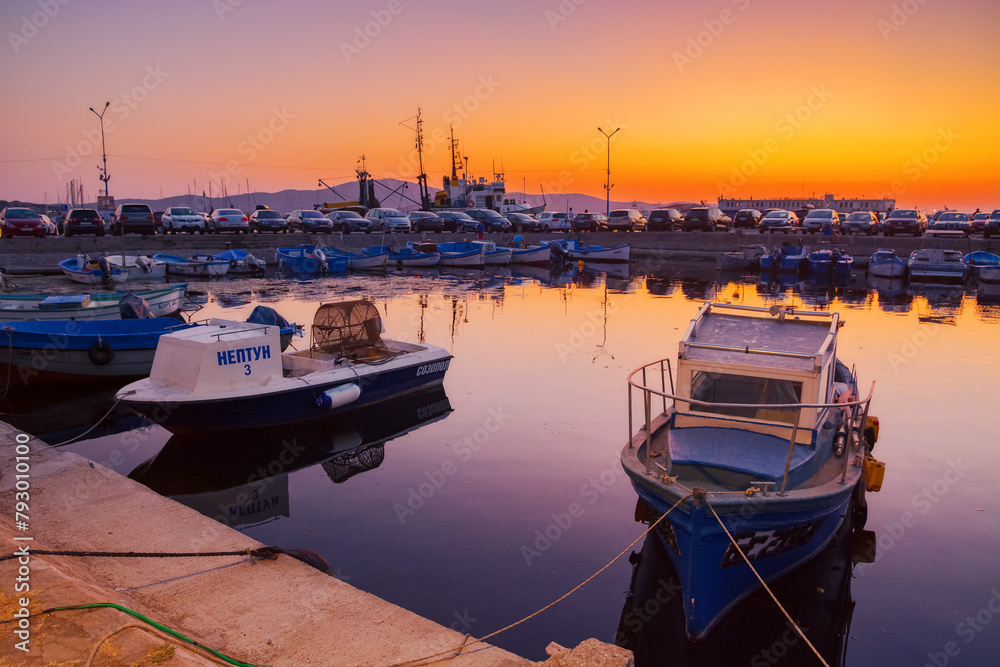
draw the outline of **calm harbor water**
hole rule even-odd
[[[397,274],[291,281],[267,278],[191,284],[203,316],[245,318],[259,302],[272,306],[288,319],[308,324],[320,302],[365,297],[377,303],[389,337],[435,342],[455,355],[443,387],[349,419],[247,438],[180,438],[117,412],[84,440],[66,446],[268,544],[315,549],[346,582],[460,631],[481,637],[545,606],[603,567],[644,532],[641,509],[617,459],[628,432],[626,377],[633,368],[660,358],[676,359],[677,341],[703,300],[839,310],[844,320],[838,356],[857,369],[862,387],[877,381],[872,411],[882,423],[875,455],[888,465],[883,491],[869,495],[868,532],[841,535],[821,557],[774,585],[775,592],[832,665],[992,665],[1000,651],[1000,496],[995,489],[1000,466],[994,409],[1000,372],[1000,289],[988,286],[919,286],[871,282],[862,274],[842,283],[758,284],[755,276],[723,275],[706,262],[667,263],[654,267],[550,274],[547,270]],[[686,643],[677,581],[656,538],[650,537],[569,598],[541,615],[493,639],[493,643],[538,661],[551,640],[570,647],[591,636],[634,649],[638,665],[818,664],[764,594],[745,601],[700,645]],[[81,432],[107,411],[113,398],[101,394],[9,397],[2,411],[26,414],[17,424],[57,442]],[[317,628],[336,619],[313,619]]]

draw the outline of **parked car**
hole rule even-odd
[[[902,233],[911,235],[917,237],[921,236],[926,229],[928,223],[927,216],[923,213],[915,209],[894,209],[887,217],[883,224],[883,233],[887,237]]]
[[[744,228],[749,229],[755,229],[759,226],[762,215],[760,211],[756,209],[742,209],[737,211],[733,218],[733,228],[736,229]]]
[[[153,211],[154,225],[154,229],[155,233],[162,233],[162,216],[165,211]]]
[[[681,227],[683,217],[677,209],[669,208],[667,209],[657,209],[650,212],[646,227],[646,231],[672,231]]]
[[[962,212],[952,211],[946,211],[939,214],[933,223],[929,223],[926,232],[928,236],[933,234],[959,236],[967,237],[970,233],[971,225],[967,214]]]
[[[538,221],[543,232],[562,231],[569,231],[571,227],[566,212],[557,212],[545,211],[538,215]]]
[[[285,219],[279,212],[269,209],[257,209],[252,211],[248,219],[248,225],[251,232],[261,233],[265,231],[269,231],[273,233],[288,233],[288,227]]]
[[[595,232],[608,229],[608,219],[604,213],[596,212],[585,212],[577,215],[571,223],[571,227],[573,231],[584,231]]]
[[[762,217],[758,228],[761,234],[770,231],[782,231],[788,233],[793,233],[799,230],[799,221],[798,216],[793,212],[779,209],[768,212]]]
[[[985,225],[983,233],[985,239],[991,238],[993,236],[1000,236],[1000,209],[995,209],[990,215]]]
[[[512,212],[505,215],[510,222],[513,228],[517,233],[528,231],[532,232],[541,230],[541,225],[537,219],[525,213],[517,212]]]
[[[842,234],[862,234],[875,235],[879,232],[880,224],[878,216],[873,211],[857,211],[852,213],[841,223],[840,230]]]
[[[485,231],[493,233],[498,232],[509,232],[512,228],[510,221],[498,212],[491,209],[469,209],[464,212],[478,222],[482,222],[485,227]]]
[[[42,214],[39,216],[42,221],[45,228],[45,235],[49,236],[58,235],[58,229],[56,225],[47,214]]]
[[[23,207],[8,207],[0,210],[0,237],[23,236],[34,236],[41,237],[45,236],[45,226],[38,213],[32,209]]]
[[[331,220],[320,212],[315,210],[300,210],[291,211],[288,215],[287,220],[289,231],[317,232],[330,233],[333,231],[333,225]]]
[[[985,229],[986,223],[990,216],[989,212],[975,212],[970,220],[970,234],[974,234],[983,233]]]
[[[474,228],[475,222],[465,213],[461,211],[439,211],[438,215],[444,222],[446,231],[456,232],[465,227]]]
[[[112,235],[121,235],[125,233],[139,233],[144,236],[155,234],[155,226],[153,218],[153,212],[147,204],[133,204],[119,204],[112,216],[110,225]]]
[[[358,232],[371,233],[371,221],[365,218],[355,211],[347,210],[331,211],[327,216],[332,222],[334,230],[347,234],[354,232]]]
[[[720,208],[713,206],[700,206],[691,208],[685,216],[682,223],[682,230],[686,232],[693,231],[697,229],[705,231],[714,231],[718,230],[727,231],[732,227],[732,220],[722,212]]]
[[[802,223],[804,233],[816,234],[820,233],[825,229],[838,230],[840,225],[840,219],[838,214],[835,210],[829,209],[812,209],[806,216]]]
[[[609,212],[606,227],[608,231],[643,231],[646,227],[646,219],[638,210],[634,209],[617,209]]]
[[[401,232],[409,232],[411,228],[410,222],[406,215],[397,209],[391,208],[373,208],[367,212],[366,217],[371,221],[373,230],[378,231]]]
[[[408,214],[412,231],[419,232],[438,232],[440,233],[445,231],[445,223],[443,219],[433,212],[425,211],[413,211]]]
[[[93,234],[97,236],[105,236],[105,230],[104,221],[96,210],[87,208],[71,209],[65,219],[63,226],[63,233],[65,237],[69,237],[82,234]]]
[[[209,233],[219,233],[226,232],[241,233],[245,234],[249,232],[249,221],[247,216],[242,210],[230,208],[215,209],[209,217],[208,226]]]
[[[162,233],[167,234],[175,234],[179,232],[198,233],[204,234],[206,230],[206,221],[201,215],[189,207],[169,207],[163,212],[162,219]]]

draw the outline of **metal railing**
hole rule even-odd
[[[787,403],[773,404],[717,403],[676,395],[670,359],[662,359],[645,365],[628,374],[628,392],[629,424],[628,447],[633,449],[633,391],[637,389],[643,393],[644,423],[646,445],[645,474],[651,474],[652,416],[652,396],[660,396],[663,406],[662,415],[667,415],[667,399],[672,400],[672,408],[678,402],[706,408],[785,410],[795,410],[795,419],[791,426],[791,435],[789,439],[789,449],[779,495],[784,495],[787,488],[787,481],[803,409],[840,409],[848,412],[844,423],[847,449],[844,454],[844,464],[840,483],[845,484],[851,460],[850,451],[857,455],[861,453],[862,439],[859,433],[865,426],[875,386],[874,380],[866,397],[853,401],[818,403]],[[661,379],[660,389],[648,386],[647,369],[658,365]],[[669,446],[665,451],[667,458],[666,470],[670,470]],[[670,393],[666,393],[666,379],[669,375]],[[641,384],[635,377],[641,373]]]

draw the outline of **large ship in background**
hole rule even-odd
[[[762,211],[766,209],[779,209],[793,211],[808,209],[832,209],[839,212],[850,213],[857,211],[872,211],[878,214],[886,214],[894,209],[896,205],[896,200],[889,198],[837,198],[836,195],[827,193],[822,198],[814,197],[790,198],[786,197],[778,198],[733,198],[719,197],[718,206],[725,213],[730,216],[742,209],[756,209]]]

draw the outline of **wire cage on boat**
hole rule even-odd
[[[362,299],[343,302],[322,304],[315,314],[311,330],[312,335],[311,356],[318,352],[340,356],[360,361],[370,361],[393,356],[381,338],[382,325],[380,316],[375,305]]]

